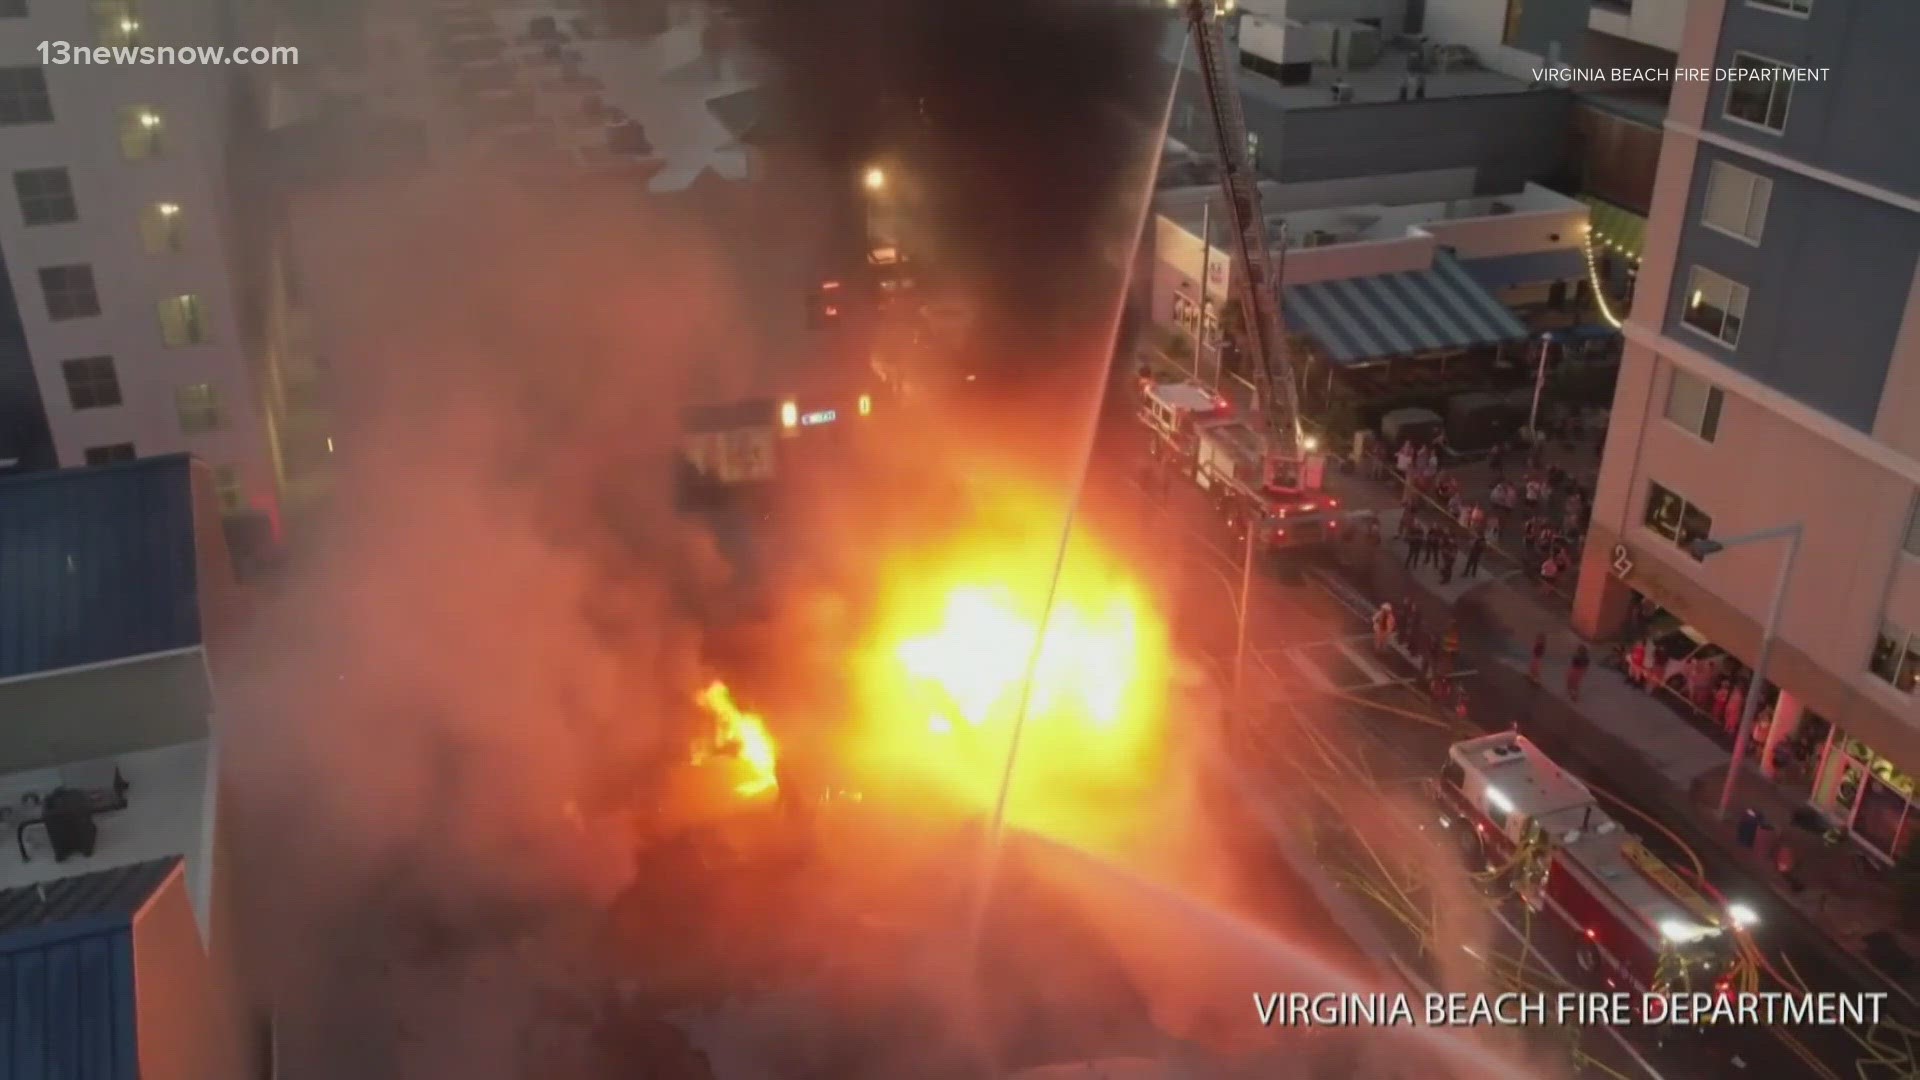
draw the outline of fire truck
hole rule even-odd
[[[1510,731],[1454,743],[1439,780],[1432,783],[1442,826],[1453,834],[1468,864],[1485,879],[1509,884],[1533,910],[1549,914],[1570,932],[1580,977],[1596,986],[1650,992],[1728,992],[1740,958],[1739,932],[1755,920],[1751,908],[1709,900],[1701,887],[1663,861],[1603,809],[1588,786],[1555,765],[1524,737]]]
[[[1338,499],[1323,492],[1324,456],[1309,455],[1304,461],[1273,452],[1268,434],[1236,415],[1230,403],[1212,391],[1191,382],[1167,381],[1143,380],[1140,419],[1150,433],[1149,454],[1192,477],[1196,485],[1210,496],[1218,512],[1238,539],[1250,528],[1258,545],[1268,551],[1315,549],[1331,543],[1359,523],[1360,516],[1340,510]]]

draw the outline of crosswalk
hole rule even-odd
[[[1396,654],[1373,653],[1371,635],[1363,633],[1316,642],[1293,644],[1277,650],[1280,660],[1317,690],[1352,693],[1403,683],[1417,675],[1411,664]]]

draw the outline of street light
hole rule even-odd
[[[869,167],[863,175],[863,185],[867,191],[876,193],[881,191],[885,188],[887,180],[885,172],[880,167]]]
[[[1548,351],[1554,336],[1548,333],[1541,336],[1541,347],[1527,428],[1530,437],[1536,445],[1540,442],[1537,424],[1539,407],[1546,378]]]
[[[1748,544],[1784,539],[1788,542],[1747,690],[1743,701],[1730,764],[1717,809],[1718,816],[1724,820],[1729,811],[1759,702],[1765,683],[1765,672],[1778,630],[1793,566],[1803,536],[1803,525],[1797,522],[1726,539],[1701,538],[1687,543],[1686,550],[1695,560],[1701,562],[1728,549]]]

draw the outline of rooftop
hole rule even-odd
[[[761,86],[758,74],[738,51],[718,44],[725,28],[697,9],[679,5],[670,11],[671,25],[662,33],[643,40],[604,36],[578,5],[520,3],[500,6],[492,12],[504,38],[524,42],[535,20],[551,19],[567,39],[565,46],[578,52],[577,72],[601,83],[597,96],[638,123],[664,167],[648,182],[654,192],[683,191],[707,171],[733,181],[746,178],[747,153],[739,138],[743,132],[729,126],[713,106],[721,102],[737,126],[749,129],[755,120],[733,115],[750,103],[758,110],[764,103],[740,96]]]
[[[1239,77],[1242,99],[1287,109],[1297,109],[1398,102],[1405,88],[1417,68],[1425,66],[1425,94],[1428,99],[1468,97],[1521,93],[1530,90],[1529,82],[1482,66],[1468,46],[1442,45],[1433,50],[1432,57],[1424,66],[1410,49],[1389,41],[1374,61],[1342,71],[1323,63],[1312,63],[1307,81],[1285,86],[1276,79],[1242,66]],[[1185,30],[1180,28],[1163,47],[1162,54],[1170,59],[1183,53]],[[1185,68],[1197,75],[1196,60],[1188,49],[1185,54]],[[1333,89],[1343,83],[1349,94],[1338,101]]]
[[[170,857],[67,877],[42,888],[24,887],[0,891],[0,988],[0,1075],[15,1080],[136,1080],[140,1074],[132,920],[181,864]]]
[[[1584,203],[1531,182],[1523,190],[1510,194],[1392,205],[1375,203],[1329,208],[1267,213],[1267,235],[1277,243],[1284,224],[1290,249],[1401,238],[1424,225],[1443,222],[1457,222],[1537,212],[1561,212],[1579,210]],[[1198,236],[1202,226],[1205,198],[1163,199],[1161,213],[1191,234]],[[1217,247],[1226,234],[1219,221],[1215,221]]]
[[[0,831],[5,831],[8,851],[0,852],[0,891],[45,884],[51,895],[62,880],[178,856],[185,859],[189,894],[204,931],[213,829],[213,745],[206,739],[85,762],[0,775]],[[75,788],[95,795],[98,835],[92,856],[74,855],[57,863],[45,828],[26,829],[23,840],[16,842],[21,823],[39,818],[38,803],[59,787]],[[124,808],[111,810],[115,771],[126,781]],[[4,926],[5,908],[0,905],[0,926]]]
[[[103,467],[49,471],[0,479],[0,680],[193,647],[202,643],[191,462],[184,454]]]
[[[0,889],[0,953],[24,939],[23,932],[77,922],[126,919],[135,914],[183,860],[176,855],[104,869],[74,874],[51,882]]]

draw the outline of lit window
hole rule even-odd
[[[1702,218],[1708,226],[1755,244],[1761,241],[1770,200],[1772,181],[1724,161],[1714,161],[1710,169]]]
[[[136,459],[135,444],[128,442],[86,448],[84,452],[85,463],[89,466],[102,466],[130,462]]]
[[[1723,395],[1720,389],[1678,368],[1674,368],[1666,403],[1665,414],[1667,419],[1692,434],[1707,442],[1715,441],[1723,403]]]
[[[215,484],[216,492],[223,512],[231,514],[241,511],[245,505],[243,485],[237,467],[228,464],[214,467]]]
[[[99,316],[101,309],[92,268],[85,263],[40,268],[39,275],[49,320],[62,321]]]
[[[217,387],[211,383],[197,383],[178,388],[176,392],[176,404],[180,425],[183,433],[190,435],[204,434],[219,430],[224,426],[224,416]]]
[[[1749,5],[1783,13],[1804,17],[1810,14],[1814,0],[1748,0]]]
[[[1869,671],[1898,690],[1911,694],[1920,680],[1920,636],[1907,631],[1891,623],[1884,623],[1878,636],[1869,663]]]
[[[67,360],[61,365],[71,407],[76,411],[99,408],[110,408],[122,405],[122,393],[113,359],[109,356],[95,356]]]
[[[148,254],[162,254],[177,253],[183,249],[184,233],[181,207],[174,202],[159,202],[150,204],[142,211],[141,226],[143,245]]]
[[[1694,266],[1689,274],[1683,319],[1684,323],[1716,339],[1730,348],[1737,347],[1748,304],[1749,292],[1746,286],[1699,266]]]
[[[1778,133],[1785,130],[1794,83],[1783,77],[1790,71],[1789,66],[1748,53],[1734,52],[1730,65],[1741,77],[1729,81],[1723,112],[1727,118]]]
[[[36,67],[0,67],[0,126],[53,122],[53,114],[48,87],[42,70]]]
[[[1650,483],[1644,521],[1646,528],[1684,549],[1695,541],[1708,538],[1712,528],[1712,519],[1707,513],[1658,483]]]
[[[139,5],[131,0],[94,0],[91,4],[92,20],[96,38],[101,45],[111,47],[139,45],[142,39],[142,26],[139,14]]]
[[[179,347],[204,343],[207,337],[202,304],[196,295],[183,295],[163,300],[157,304],[163,340],[169,346]]]
[[[132,106],[120,110],[120,143],[123,156],[130,161],[138,161],[160,156],[164,151],[164,119],[158,111],[148,106]]]
[[[77,220],[77,207],[68,170],[62,166],[17,171],[12,175],[24,225],[31,226],[67,223]]]

